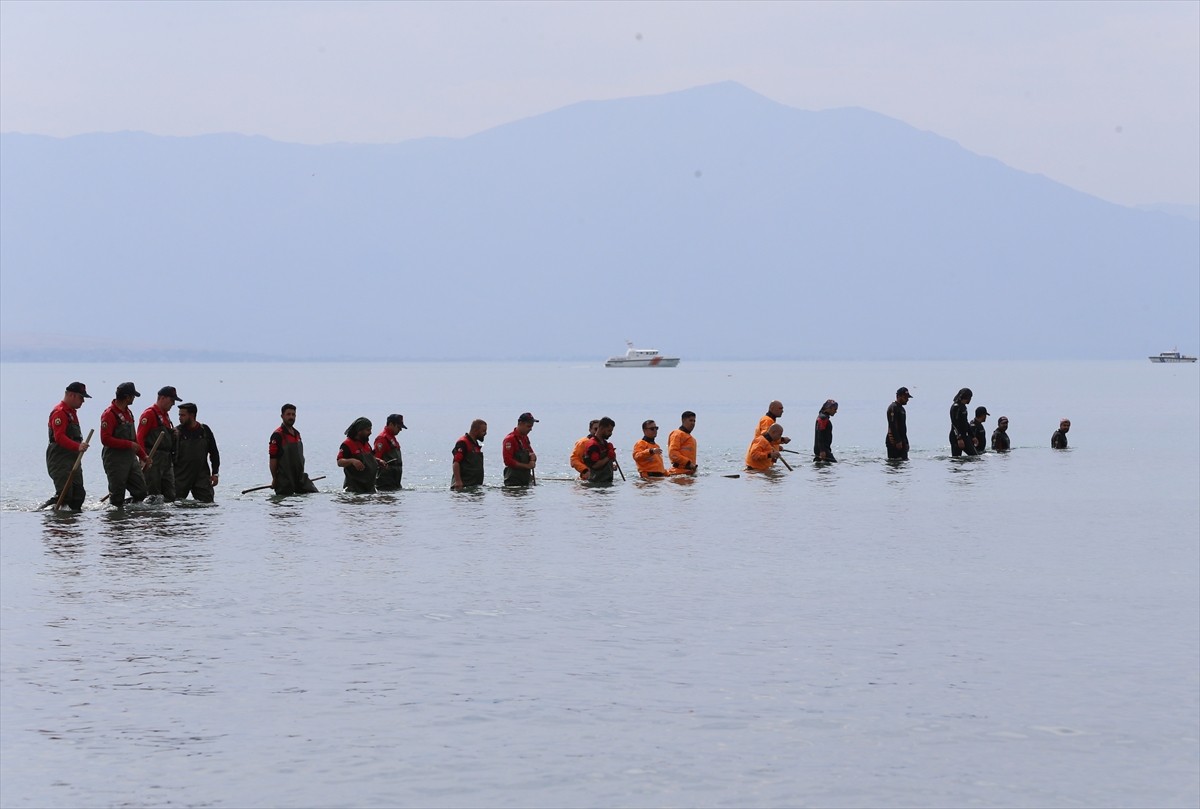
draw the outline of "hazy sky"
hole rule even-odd
[[[969,149],[1115,202],[1200,204],[1200,2],[653,2],[63,2],[0,0],[0,131],[67,135],[98,131],[139,130],[171,136],[233,131],[304,143],[397,141],[430,135],[461,136],[580,101],[662,93],[732,79],[784,104],[807,109],[861,106],[952,138]]]

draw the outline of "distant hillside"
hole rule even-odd
[[[689,358],[1137,358],[1165,346],[1193,344],[1200,331],[1200,224],[1177,216],[1116,206],[962,149],[947,139],[858,108],[808,112],[773,102],[736,84],[724,83],[661,96],[583,103],[460,139],[429,139],[390,145],[301,146],[236,135],[176,138],[124,133],[55,138],[11,134],[0,136],[0,323],[5,332],[52,332],[67,338],[127,339],[173,348],[303,358],[599,358],[621,351],[624,337]]]

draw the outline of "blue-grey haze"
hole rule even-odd
[[[594,358],[613,353],[626,337],[695,359],[1128,358],[1200,341],[1200,223],[1185,217],[1118,206],[972,153],[945,138],[859,108],[808,112],[777,103],[727,82],[662,96],[578,104],[461,139],[426,139],[390,145],[301,146],[236,135],[176,138],[126,133],[57,138],[11,134],[0,136],[0,318],[6,359],[217,358],[228,352],[279,358],[489,359]]]

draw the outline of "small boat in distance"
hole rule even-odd
[[[1197,362],[1197,357],[1183,355],[1177,350],[1167,352],[1163,352],[1156,356],[1150,356],[1149,360],[1154,363],[1192,363]]]
[[[633,343],[627,340],[628,351],[624,357],[610,357],[605,363],[606,368],[638,368],[661,367],[676,367],[681,360],[676,357],[663,357],[657,349],[639,349],[634,347]]]

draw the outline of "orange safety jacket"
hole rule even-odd
[[[655,442],[642,438],[633,445],[632,455],[641,477],[645,478],[666,476],[661,449]]]
[[[575,445],[570,458],[570,464],[577,472],[581,474],[588,471],[588,467],[584,459],[584,454],[590,441],[593,436],[589,435],[578,440]]]
[[[746,457],[746,465],[749,469],[763,471],[770,469],[776,461],[770,455],[775,449],[775,445],[763,434],[754,439],[748,449]]]
[[[765,434],[774,423],[778,420],[768,414],[766,414],[760,418],[755,435],[755,437]]]
[[[670,433],[668,441],[668,457],[672,465],[669,474],[693,474],[695,470],[697,457],[697,443],[695,438],[689,433],[681,429],[676,429]]]

